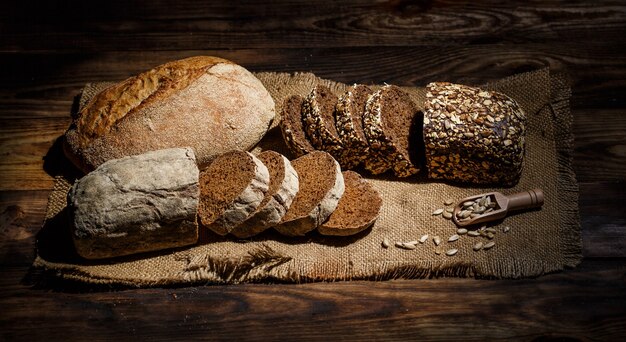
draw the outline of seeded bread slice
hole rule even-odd
[[[335,210],[326,222],[321,225],[318,230],[322,235],[345,236],[352,235],[361,232],[374,224],[379,215],[382,205],[382,199],[374,187],[357,173],[352,171],[344,171],[343,175],[345,183],[345,191]]]
[[[294,95],[285,100],[282,111],[280,125],[283,138],[288,148],[295,158],[302,156],[315,150],[306,136],[302,122],[302,105],[304,101],[304,98],[298,95]]]
[[[200,174],[200,200],[198,212],[202,225],[212,230],[219,235],[226,235],[236,226],[245,221],[260,205],[269,187],[269,173],[267,167],[258,159],[250,153],[241,151],[232,151],[219,156],[205,169]]]
[[[328,87],[321,85],[316,85],[305,99],[302,106],[302,120],[304,129],[309,140],[315,149],[328,152],[335,158],[340,158],[343,148],[343,144],[337,132],[335,125],[334,113],[338,98]]]
[[[362,122],[366,102],[373,92],[370,88],[364,85],[355,85],[341,96],[337,103],[335,111],[335,122],[338,135],[344,145],[344,150],[339,161],[343,169],[351,169],[356,167],[368,158],[369,148],[363,129]]]
[[[338,163],[330,154],[320,151],[316,151],[291,161],[299,176],[300,186],[299,191],[280,224],[274,228],[282,234],[290,236],[301,236],[315,229],[327,220],[336,207],[345,190],[343,177]]]
[[[399,177],[407,177],[419,172],[419,149],[415,146],[422,137],[417,136],[421,133],[421,122],[417,107],[406,93],[396,86],[387,85],[372,95],[367,102],[363,120],[365,134],[371,149],[383,156],[388,164],[381,167],[390,166],[393,170],[395,175]],[[372,172],[378,173],[378,168]]]
[[[264,151],[258,155],[258,159],[269,169],[270,179],[269,189],[265,195],[265,197],[255,212],[241,224],[235,227],[230,233],[235,236],[241,238],[247,238],[260,233],[270,227],[279,223],[289,208],[294,198],[298,192],[299,186],[298,174],[292,166],[289,160],[277,152],[271,151]]]

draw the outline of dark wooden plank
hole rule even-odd
[[[406,281],[320,283],[300,285],[247,285],[93,292],[93,287],[85,293],[55,292],[7,283],[1,279],[0,300],[3,304],[1,336],[5,339],[42,340],[56,339],[63,340],[110,340],[134,338],[144,340],[162,340],[198,338],[216,340],[319,340],[333,336],[340,339],[361,340],[389,339],[394,340],[495,340],[539,340],[561,338],[567,340],[620,340],[626,333],[626,327],[623,323],[626,305],[625,266],[624,259],[588,259],[577,269],[533,279],[494,281],[456,278]],[[14,279],[21,275],[21,269],[8,268],[2,271],[2,276]]]
[[[212,2],[178,1],[149,1],[132,2],[118,0],[114,1],[86,1],[82,2],[48,1],[33,6],[30,2],[13,1],[4,4],[0,13],[2,37],[0,41],[0,51],[50,51],[173,50],[255,48],[375,46],[412,46],[425,44],[462,45],[481,43],[560,43],[564,41],[593,42],[600,36],[624,43],[626,28],[626,7],[623,2],[606,0],[596,2],[591,6],[584,2],[522,1],[411,1],[399,0],[371,2],[363,0],[350,3],[331,1],[274,1],[267,5],[245,1]]]
[[[76,95],[85,83],[97,81],[118,81],[174,59],[203,54],[214,55],[230,59],[253,71],[265,71],[288,72],[311,71],[319,76],[349,83],[357,82],[376,83],[386,82],[402,85],[424,85],[429,82],[445,80],[473,84],[477,84],[523,72],[549,66],[556,72],[567,72],[570,76],[573,88],[573,107],[578,108],[626,108],[626,99],[622,94],[626,93],[626,56],[621,49],[601,44],[562,43],[556,48],[547,44],[505,45],[484,44],[458,47],[427,45],[416,47],[378,47],[303,49],[233,50],[209,50],[137,52],[115,52],[96,54],[75,53],[61,54],[30,53],[0,54],[0,60],[6,71],[0,81],[0,108],[13,104],[26,104],[35,99],[45,99],[61,106]]]

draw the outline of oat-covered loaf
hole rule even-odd
[[[517,182],[521,174],[525,143],[524,139],[526,116],[516,101],[501,93],[486,91],[473,87],[442,82],[428,84],[423,129],[429,178],[442,179],[479,184],[497,184],[509,186]]]
[[[230,61],[215,57],[198,56],[167,63],[109,87],[91,99],[78,114],[65,134],[64,150],[69,159],[84,171],[89,171],[108,160],[159,149],[190,146],[194,149],[200,167],[204,167],[216,156],[231,150],[249,150],[264,136],[275,116],[274,102],[262,83],[246,69]]]
[[[386,85],[370,97],[367,101],[365,112],[363,118],[363,126],[371,151],[378,154],[379,159],[376,163],[366,162],[365,167],[376,175],[391,168],[397,177],[407,177],[419,172],[419,151],[417,147],[421,129],[418,124],[421,120],[419,111],[407,93],[396,86]]]

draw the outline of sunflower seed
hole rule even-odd
[[[441,215],[446,219],[451,219],[452,217],[452,213],[445,211],[447,212],[445,212]]]
[[[479,235],[481,234],[477,231],[468,231],[467,235],[473,237],[481,236]]]
[[[457,249],[451,249],[447,251],[446,250],[446,255],[451,256],[455,255],[458,251]]]
[[[449,205],[453,204],[454,202],[454,200],[452,199],[448,199],[444,201],[444,205],[448,206]]]
[[[476,251],[477,251],[483,248],[483,243],[481,242],[476,243],[473,247],[473,250]]]
[[[462,235],[466,234],[468,232],[467,229],[463,228],[459,228],[458,230],[457,228],[457,234]]]
[[[455,208],[449,207],[451,208],[446,208],[445,211],[449,213],[453,213],[454,209]]]
[[[444,211],[444,209],[443,209],[439,208],[441,209],[437,209],[431,214],[435,216],[438,215],[442,214]]]
[[[413,241],[405,242],[405,244],[413,245],[417,245],[418,243],[418,241],[416,240],[411,240]]]
[[[448,242],[453,242],[458,240],[459,239],[459,235],[455,234],[451,236],[450,236],[448,240]]]
[[[470,216],[471,215],[471,211],[467,210],[463,210],[459,212],[457,216],[460,218],[466,218]]]
[[[404,243],[405,242],[396,242],[395,245],[396,247],[409,250],[413,250],[416,249],[416,245]]]
[[[484,230],[487,232],[493,233],[495,234],[497,232],[496,229],[495,229],[491,227],[487,228]]]
[[[441,243],[442,242],[440,237],[438,236],[434,236],[433,239],[434,244],[437,246],[439,246]]]
[[[470,207],[475,203],[472,201],[467,201],[463,203],[463,207]]]
[[[385,248],[388,248],[390,245],[390,241],[386,238],[384,238],[382,242],[382,246]]]
[[[503,228],[503,232],[506,233],[510,231],[510,227],[508,226],[504,226]]]
[[[425,234],[421,236],[419,240],[419,243],[423,243],[422,244],[427,240],[429,236],[428,234]]]
[[[495,244],[495,242],[493,241],[491,241],[487,243],[483,246],[483,249],[487,250],[488,249],[492,248]]]
[[[493,233],[489,232],[487,232],[486,235],[488,239],[493,239],[495,235]]]
[[[475,218],[481,216],[481,214],[472,213],[471,215],[470,213],[470,218]]]
[[[442,251],[440,250],[442,249],[437,248],[439,249],[435,249],[435,253],[436,255],[440,255]]]

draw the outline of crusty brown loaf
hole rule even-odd
[[[199,56],[167,63],[107,88],[90,100],[78,114],[65,135],[65,153],[78,167],[87,172],[108,160],[164,148],[189,146],[194,148],[199,166],[204,167],[216,156],[230,150],[248,150],[262,138],[275,116],[274,101],[258,79],[244,68],[222,58]]]

